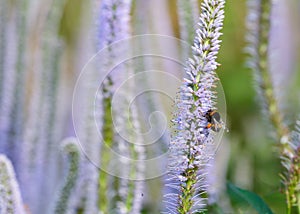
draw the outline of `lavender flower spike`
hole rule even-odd
[[[297,206],[299,211],[300,207],[300,120],[298,120],[296,124],[295,130],[290,134],[289,144],[290,150],[284,150],[284,151],[281,156],[281,162],[285,169],[284,173],[281,175],[283,184],[284,185],[287,203],[287,209],[288,207],[287,213],[291,212],[293,206]]]
[[[169,178],[166,186],[171,188],[173,192],[165,194],[166,209],[167,213],[189,213],[200,212],[205,208],[206,200],[203,195],[207,187],[205,170],[209,160],[213,157],[212,147],[214,138],[207,126],[208,122],[205,116],[210,109],[216,109],[215,105],[216,93],[214,90],[217,79],[215,71],[218,65],[216,61],[220,43],[219,37],[221,36],[220,30],[222,29],[224,17],[224,0],[204,0],[201,6],[202,10],[199,20],[198,27],[192,48],[193,53],[193,57],[188,60],[186,66],[186,70],[188,78],[185,79],[180,91],[180,98],[177,102],[178,110],[173,121],[176,124],[178,132],[172,138],[170,146],[170,153]]]
[[[63,149],[67,154],[68,155],[69,167],[68,174],[65,183],[61,189],[55,206],[54,213],[59,214],[69,213],[68,212],[68,207],[70,198],[74,187],[75,187],[78,177],[79,166],[80,158],[80,151],[76,143],[76,138],[66,138],[62,143]]]
[[[12,214],[16,213],[21,214],[25,213],[25,212],[18,183],[15,177],[15,173],[12,165],[9,159],[4,155],[0,155],[0,213]]]

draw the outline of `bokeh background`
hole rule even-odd
[[[246,32],[245,19],[247,12],[245,0],[226,2],[224,26],[219,61],[221,65],[218,69],[218,74],[225,93],[227,106],[227,125],[229,132],[225,133],[220,147],[217,154],[217,171],[221,188],[227,179],[240,187],[253,191],[262,197],[275,213],[285,213],[285,207],[284,195],[280,193],[282,188],[279,176],[282,170],[274,143],[269,137],[270,133],[256,96],[255,85],[252,73],[246,66],[245,41]],[[90,33],[97,24],[97,6],[102,1],[67,0],[63,3],[49,0],[41,1],[27,1],[26,7],[20,6],[20,0],[5,0],[0,3],[1,9],[7,8],[0,16],[5,18],[1,25],[1,36],[6,30],[8,21],[13,14],[20,14],[25,17],[26,31],[15,31],[23,34],[21,41],[25,48],[23,52],[27,72],[24,78],[24,85],[25,95],[22,107],[19,111],[24,111],[25,120],[34,116],[30,113],[30,105],[37,81],[46,81],[58,79],[55,88],[49,90],[58,90],[57,104],[58,112],[62,112],[55,122],[60,132],[57,138],[57,143],[65,137],[75,136],[72,124],[71,106],[72,102],[72,93],[79,74],[85,64],[94,53],[90,45]],[[272,25],[271,36],[272,54],[279,59],[273,67],[272,73],[282,108],[286,116],[286,122],[291,128],[295,124],[295,120],[300,113],[300,24],[300,0],[279,1],[272,15]],[[180,38],[180,31],[176,0],[134,0],[131,14],[132,18],[132,35],[147,34],[159,34],[172,36]],[[160,178],[147,180],[147,188],[144,205],[144,213],[158,213],[162,198]],[[55,171],[55,175],[50,185],[54,190],[47,193],[49,200],[62,181],[65,172],[64,165],[58,165],[52,169],[45,169],[50,176]],[[235,213],[254,212],[246,206],[242,208],[233,201],[229,202],[224,191],[220,196],[220,203],[226,207],[231,204]],[[22,160],[9,153],[17,173],[17,179],[22,176]],[[58,153],[59,143],[51,145],[53,152],[57,154],[50,158],[58,158],[59,163],[63,162],[62,155]],[[49,61],[39,55],[48,48],[51,51]],[[10,43],[0,38],[0,49]],[[0,81],[3,94],[7,89],[4,83]],[[39,66],[41,78],[36,72],[34,66]],[[1,67],[0,73],[2,77],[6,71],[5,67]],[[58,20],[51,22],[48,27],[50,17]],[[48,184],[44,181],[41,186],[41,190]],[[57,15],[50,16],[49,14],[57,11]],[[51,72],[55,72],[55,78],[51,77]],[[26,191],[21,182],[21,190]],[[51,68],[59,66],[55,71]],[[8,49],[4,54],[10,54]],[[46,161],[43,166],[48,166]],[[47,62],[40,64],[39,61]]]

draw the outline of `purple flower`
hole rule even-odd
[[[221,36],[220,30],[222,29],[224,16],[224,0],[205,0],[202,4],[202,11],[199,20],[198,27],[192,48],[193,53],[193,57],[188,60],[186,66],[187,77],[180,89],[180,97],[177,101],[177,112],[175,116],[174,122],[177,127],[177,134],[173,136],[170,146],[170,156],[171,162],[169,168],[169,178],[166,187],[171,187],[174,191],[165,195],[166,208],[168,213],[191,213],[196,210],[199,211],[204,208],[206,201],[203,195],[206,191],[207,185],[206,178],[206,166],[211,158],[213,158],[213,146],[214,136],[207,127],[208,123],[206,115],[208,111],[216,109],[216,94],[215,90],[217,78],[215,71],[218,65],[216,61],[220,43],[219,37]]]

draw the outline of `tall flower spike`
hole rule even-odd
[[[165,194],[166,211],[169,213],[186,213],[199,212],[204,209],[206,202],[204,194],[207,187],[205,170],[209,160],[214,157],[212,152],[214,137],[207,128],[208,121],[205,115],[211,109],[216,109],[215,104],[216,95],[214,90],[217,79],[215,71],[218,65],[216,61],[219,48],[220,48],[220,30],[222,29],[224,17],[224,0],[204,0],[201,6],[202,11],[199,20],[198,27],[192,48],[193,53],[193,57],[188,60],[186,66],[187,77],[184,81],[184,83],[180,89],[180,98],[177,102],[178,111],[175,117],[174,122],[177,127],[177,134],[173,136],[170,146],[170,155],[169,178],[166,186],[171,188],[169,193]]]
[[[272,6],[271,0],[248,0],[248,18],[247,23],[248,33],[246,39],[248,43],[248,47],[246,49],[250,56],[248,62],[249,67],[252,69],[255,75],[255,79],[257,84],[257,92],[261,101],[263,110],[265,115],[267,115],[271,125],[272,125],[275,132],[275,139],[279,139],[282,144],[287,144],[287,140],[289,132],[287,127],[283,121],[283,116],[279,109],[278,102],[276,98],[271,76],[270,73],[269,45],[270,18]]]
[[[282,176],[285,189],[287,204],[287,213],[291,213],[291,208],[295,202],[299,202],[299,193],[298,193],[299,185],[299,163],[296,162],[299,161],[299,142],[293,142],[292,137],[288,128],[284,121],[283,115],[279,107],[278,101],[275,93],[274,86],[270,72],[270,61],[269,54],[270,46],[269,48],[270,30],[270,18],[272,6],[272,0],[256,0],[252,1],[248,0],[248,31],[247,39],[249,44],[247,48],[249,55],[250,53],[249,64],[250,68],[254,71],[257,83],[257,90],[263,104],[263,110],[273,128],[275,140],[279,143],[278,146],[282,160],[282,164],[286,169],[286,173]],[[297,198],[295,198],[295,192],[298,192]]]
[[[0,84],[2,88],[2,94],[0,91],[0,142],[1,140],[0,152],[4,152],[14,164],[18,173],[19,169],[18,165],[19,161],[20,143],[23,130],[23,121],[24,91],[25,71],[24,67],[25,51],[25,42],[27,35],[26,20],[26,16],[28,5],[28,1],[23,0],[19,0],[12,4],[8,1],[5,0],[1,2],[1,6],[5,11],[1,14],[3,31],[1,33],[2,38],[1,45],[4,48],[0,56],[0,79],[3,81]]]
[[[104,48],[121,39],[128,37],[128,28],[129,14],[131,2],[130,0],[125,1],[115,0],[105,0],[101,2],[99,23],[98,30],[99,34],[97,38],[99,42],[99,49]],[[116,112],[112,104],[112,98],[116,89],[125,77],[124,70],[118,70],[117,75],[109,74],[103,82],[102,88],[101,88],[103,97],[102,101],[103,109],[103,126],[101,131],[104,143],[108,147],[116,149],[120,148],[122,154],[127,154],[129,152],[122,138],[116,135],[112,115]],[[118,197],[118,189],[124,187],[124,182],[119,182],[118,180],[111,177],[104,172],[100,172],[99,179],[99,188],[98,205],[101,212],[105,213],[109,213],[111,209],[116,209],[118,202],[118,198],[123,198],[123,196]],[[106,71],[106,68],[110,66],[116,58],[120,50],[108,49],[108,56],[104,60],[103,64],[104,66],[103,70]],[[105,150],[105,146],[102,146],[100,164],[107,166],[110,162],[110,153]],[[116,115],[117,121],[122,121],[124,126],[125,121],[120,118],[121,115]],[[110,185],[113,188],[109,188]]]
[[[69,168],[67,177],[65,183],[61,189],[58,198],[54,211],[54,213],[59,214],[61,214],[68,213],[69,199],[70,201],[71,194],[77,180],[78,176],[79,165],[80,157],[80,152],[78,147],[76,143],[76,139],[72,138],[68,138],[70,139],[65,139],[62,144],[64,152],[66,152],[68,156],[69,164]]]
[[[100,172],[99,181],[99,208],[101,212],[106,213],[114,212],[121,213],[138,213],[141,206],[141,200],[138,199],[142,190],[142,183],[128,180],[127,178],[136,175],[143,178],[143,166],[132,166],[129,161],[124,159],[131,157],[139,159],[143,159],[143,149],[139,146],[134,146],[130,143],[140,144],[139,139],[132,135],[132,126],[129,122],[138,123],[135,110],[127,111],[128,106],[130,106],[129,94],[132,90],[131,84],[125,89],[117,90],[126,79],[132,75],[132,68],[128,65],[124,63],[117,66],[108,74],[101,87],[103,97],[102,102],[104,114],[103,121],[102,134],[105,146],[101,147],[101,165],[108,166],[113,163],[111,159],[109,151],[107,151],[107,147],[113,148],[119,154],[124,158],[120,158],[125,161],[119,164],[119,168],[114,171],[123,178],[116,177],[111,177],[104,172]],[[103,0],[101,6],[101,15],[99,21],[99,48],[101,49],[113,43],[130,36],[130,16],[131,0]],[[117,49],[108,48],[107,51],[108,56],[103,59],[102,63],[104,71],[115,62],[122,51],[126,51],[126,48],[122,47],[123,50]],[[120,92],[121,96],[116,105],[112,103],[113,97]],[[127,140],[122,136],[129,136]]]
[[[21,196],[18,183],[16,179],[14,170],[12,165],[10,161],[6,156],[2,155],[0,155],[0,213],[10,214],[14,214],[16,213],[21,214],[25,213],[24,207]]]
[[[98,130],[101,130],[103,126],[102,122],[103,116],[102,94],[98,93],[96,98],[98,107],[96,110],[94,105],[95,93],[99,85],[99,73],[98,64],[96,64],[89,73],[80,90],[80,98],[78,99],[78,103],[73,104],[76,105],[84,104],[80,108],[80,114],[77,114],[78,119],[75,120],[82,121],[76,132],[80,139],[80,144],[84,149],[86,154],[88,154],[88,158],[82,158],[81,163],[80,161],[78,180],[70,199],[70,207],[74,210],[80,210],[81,214],[98,213],[98,191],[99,169],[89,160],[93,160],[94,163],[99,163],[101,144],[99,141],[99,134]],[[94,26],[88,29],[90,31],[84,30],[85,36],[83,38],[84,44],[88,51],[86,52],[80,53],[80,58],[86,59],[97,51],[96,31],[97,30]],[[94,9],[92,20],[96,20],[98,17],[98,12],[99,2],[94,1],[92,5]],[[95,129],[95,121],[97,121],[98,127]]]
[[[53,200],[54,190],[55,185],[58,179],[58,148],[58,143],[62,136],[61,130],[63,130],[60,114],[62,113],[61,106],[65,103],[60,103],[58,94],[59,82],[61,76],[60,63],[62,52],[61,43],[58,36],[58,29],[64,6],[66,1],[56,0],[48,4],[37,3],[38,7],[32,7],[37,9],[40,19],[36,20],[33,30],[36,34],[30,37],[29,44],[34,44],[32,48],[28,48],[28,58],[26,70],[28,71],[27,76],[30,80],[28,86],[29,95],[27,99],[29,106],[24,128],[23,142],[20,150],[22,162],[21,175],[21,188],[24,198],[25,203],[29,206],[32,213],[39,213],[49,208],[49,200]],[[29,9],[34,3],[30,2]],[[43,193],[43,198],[38,197]],[[43,10],[38,9],[43,7]]]

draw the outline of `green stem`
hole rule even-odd
[[[287,207],[287,214],[291,214],[291,208],[292,208],[289,195],[288,192],[289,191],[286,191],[286,195]]]
[[[111,148],[113,140],[113,124],[111,112],[111,95],[103,100],[104,111],[103,124],[102,133],[103,139],[103,143],[106,144],[106,147],[103,146],[101,152],[101,165],[106,166],[109,164],[110,157],[110,153],[104,149],[107,147]],[[108,206],[109,202],[107,197],[108,187],[108,176],[109,176],[106,172],[102,171],[99,176],[99,188],[98,193],[99,197],[98,202],[99,209],[105,214],[108,214],[109,208],[108,210]],[[103,94],[107,94],[109,92],[109,88],[103,88]],[[110,78],[109,79],[109,83],[108,87],[112,86],[112,82]]]
[[[194,185],[196,184],[196,179],[198,167],[197,169],[191,169],[189,168],[185,170],[184,175],[187,179],[182,185],[181,183],[181,188],[182,192],[180,196],[179,197],[179,204],[178,211],[180,214],[184,214],[189,213],[192,208],[193,204],[193,200],[192,200],[195,193]],[[192,164],[194,159],[193,159],[191,160],[190,160],[188,165]]]
[[[138,134],[135,134],[133,130],[138,129],[139,125],[138,123],[137,112],[136,106],[133,104],[131,108],[128,111],[127,117],[129,118],[127,121],[127,127],[130,139],[129,140],[130,143],[128,144],[129,148],[130,156],[132,160],[138,160],[139,158],[139,154],[137,149],[136,151],[136,146],[132,143],[138,142],[136,143],[140,143]],[[132,211],[134,205],[134,201],[135,197],[139,197],[140,196],[134,194],[135,192],[136,184],[137,186],[139,181],[130,180],[129,178],[128,188],[128,192],[126,202],[126,207],[128,212]],[[131,163],[133,164],[129,165],[130,169],[129,177],[131,178],[135,178],[138,172],[139,168],[137,164],[138,163]],[[126,105],[130,106],[130,103],[128,99]],[[131,92],[132,92],[132,88],[130,87],[127,89]],[[135,124],[138,127],[134,127]],[[126,69],[130,69],[132,68],[128,68]]]
[[[129,212],[131,210],[133,205],[134,191],[135,185],[135,181],[131,180],[129,180],[128,187],[128,193],[127,198],[125,204],[126,202],[126,207]],[[132,160],[136,160],[137,156],[136,152],[134,148],[134,144],[132,144],[130,143],[129,146],[130,151],[132,159]],[[136,169],[134,164],[128,167],[130,167],[130,173],[129,177],[133,178],[135,177]],[[132,140],[132,139],[128,142],[134,142]],[[129,126],[130,126],[130,124],[126,124]],[[129,119],[128,121],[130,121]]]
[[[300,214],[300,194],[298,194],[297,198],[297,202],[298,214]]]

